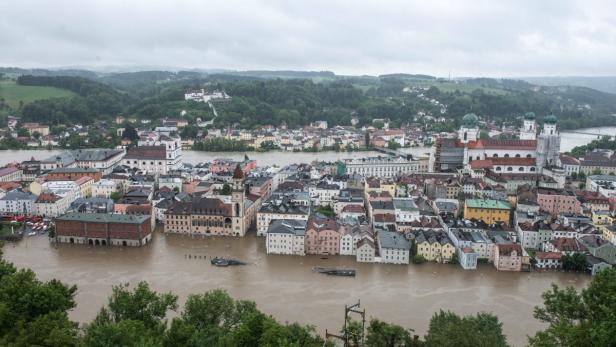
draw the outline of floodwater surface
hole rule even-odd
[[[45,236],[29,237],[16,244],[6,244],[3,251],[6,259],[20,267],[31,268],[44,280],[55,278],[78,287],[76,298],[77,306],[70,314],[72,319],[83,322],[93,319],[111,292],[111,285],[147,281],[156,291],[171,291],[179,295],[181,304],[190,293],[200,293],[217,288],[226,289],[234,298],[254,300],[260,309],[283,322],[297,322],[315,325],[320,333],[339,330],[343,323],[344,305],[356,303],[359,299],[368,317],[375,317],[413,329],[421,336],[425,333],[431,316],[440,309],[451,310],[459,314],[472,314],[483,311],[495,313],[504,324],[504,330],[510,342],[517,346],[525,345],[527,334],[533,334],[541,325],[531,316],[534,306],[541,304],[541,294],[553,284],[583,288],[591,280],[589,275],[555,272],[509,273],[495,271],[492,265],[484,264],[476,271],[465,271],[456,265],[439,264],[403,265],[365,264],[356,263],[353,257],[341,256],[322,259],[317,256],[284,256],[266,255],[264,240],[251,234],[243,238],[194,238],[157,232],[152,243],[142,248],[113,247],[76,245],[52,245]],[[312,272],[312,266],[345,266],[357,269],[357,276],[353,278],[328,276]],[[247,266],[220,268],[210,265],[210,257],[227,256],[250,262]]]

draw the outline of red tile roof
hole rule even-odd
[[[166,150],[164,145],[162,146],[141,146],[137,147],[129,148],[124,158],[127,159],[139,159],[166,160]]]
[[[476,141],[468,143],[468,148],[475,149],[496,149],[529,150],[535,150],[537,146],[537,140],[508,140],[486,139],[481,139]]]

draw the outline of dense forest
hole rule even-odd
[[[75,297],[78,288],[56,280],[40,281],[30,269],[17,270],[14,265],[4,260],[0,252],[0,346],[85,347],[123,346],[127,347],[224,346],[311,347],[334,346],[333,341],[324,341],[313,326],[278,322],[275,318],[260,311],[253,301],[234,299],[221,289],[189,295],[181,309],[178,303],[178,297],[171,292],[159,293],[151,289],[145,281],[132,286],[121,284],[114,286],[107,302],[92,321],[81,326],[69,318],[68,312],[76,307]],[[529,338],[529,346],[613,346],[616,321],[613,313],[616,309],[616,270],[606,269],[595,276],[589,286],[579,293],[573,288],[559,288],[555,285],[543,294],[544,304],[535,308],[534,317],[545,324],[542,330]],[[495,315],[489,313],[461,316],[451,312],[439,311],[430,318],[429,328],[423,338],[413,334],[413,330],[372,317],[363,329],[360,322],[348,315],[345,327],[337,333],[348,338],[348,346],[383,347],[442,347],[509,346],[500,321]]]
[[[540,117],[554,113],[559,119],[561,128],[565,129],[616,124],[616,95],[582,87],[553,87],[537,86],[524,81],[482,78],[449,81],[426,75],[396,74],[377,76],[339,76],[327,72],[261,71],[208,73],[195,71],[146,71],[130,73],[93,74],[80,70],[69,70],[70,76],[53,75],[49,71],[1,69],[8,76],[16,76],[17,84],[27,86],[53,86],[75,92],[78,96],[70,98],[54,98],[30,102],[11,112],[22,116],[26,121],[35,120],[51,124],[90,123],[97,119],[107,119],[119,115],[155,120],[165,117],[178,118],[181,112],[191,121],[197,118],[208,120],[215,116],[207,104],[184,101],[184,92],[189,89],[223,90],[232,96],[231,100],[215,103],[219,116],[215,121],[215,126],[253,128],[268,124],[295,127],[306,125],[315,120],[326,120],[331,125],[349,125],[355,116],[361,125],[370,123],[373,118],[390,118],[394,126],[415,122],[436,130],[450,130],[455,128],[463,115],[470,112],[476,113],[483,119],[516,125],[523,113],[533,111]],[[443,117],[451,121],[444,124],[434,122],[434,118]]]

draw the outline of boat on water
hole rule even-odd
[[[216,257],[211,260],[211,264],[215,266],[223,267],[230,266],[247,265],[247,263],[240,261],[236,259],[224,258],[223,258]]]
[[[324,274],[334,276],[346,276],[353,277],[357,274],[355,269],[339,268],[315,267],[313,267],[313,271]]]

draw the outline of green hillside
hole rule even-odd
[[[71,97],[76,96],[76,94],[68,90],[53,87],[41,86],[28,86],[18,85],[12,80],[0,80],[0,99],[4,99],[5,103],[14,109],[18,108],[21,100],[25,104],[37,100],[61,97]]]

